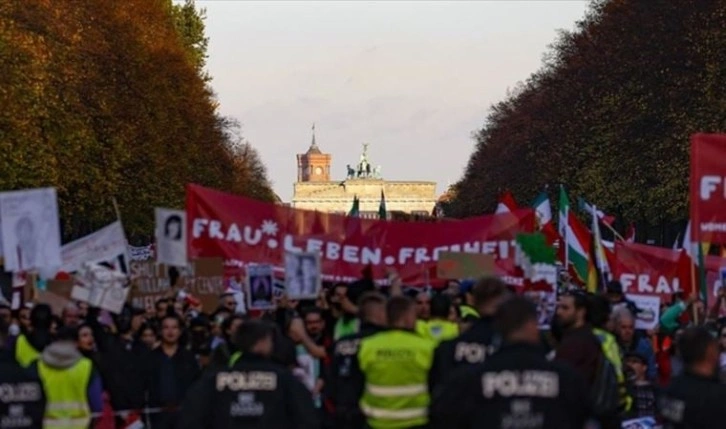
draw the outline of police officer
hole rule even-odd
[[[432,429],[475,428],[582,429],[588,413],[588,396],[584,381],[570,368],[548,361],[541,346],[538,324],[538,317],[535,305],[524,297],[514,297],[502,304],[496,314],[495,327],[502,334],[503,342],[501,349],[480,365],[460,369],[437,390],[433,397],[430,416]]]
[[[722,404],[726,394],[726,386],[719,383],[716,376],[719,363],[719,352],[718,341],[706,330],[702,328],[688,328],[680,337],[678,346],[684,367],[684,372],[680,375],[675,377],[659,401],[659,412],[665,423],[664,428],[669,429],[681,429],[692,428],[709,429],[723,428],[726,421],[726,407]]]
[[[15,359],[21,366],[26,368],[38,358],[46,346],[50,344],[51,338],[50,330],[52,322],[52,311],[49,305],[43,304],[39,304],[34,306],[30,313],[30,320],[31,324],[29,330],[19,335],[15,344]]]
[[[240,352],[239,356],[231,367],[205,373],[202,378],[191,388],[181,408],[179,428],[184,429],[206,428],[211,429],[245,428],[256,429],[319,429],[319,422],[311,394],[300,381],[295,378],[290,370],[270,359],[273,351],[275,326],[262,321],[249,321],[240,326],[236,335],[237,348]]]
[[[14,359],[11,351],[1,348],[6,342],[8,331],[8,324],[0,319],[0,428],[42,429],[45,406],[45,397],[40,379],[30,371],[22,368]]]
[[[378,292],[367,292],[361,296],[358,304],[360,323],[360,331],[356,334],[343,337],[334,344],[331,366],[331,379],[328,384],[329,397],[333,399],[335,411],[335,427],[341,429],[354,429],[361,428],[365,421],[358,404],[364,385],[364,379],[359,366],[357,355],[361,340],[382,331],[386,325],[386,298]]]
[[[373,429],[404,428],[414,428],[423,427],[428,423],[427,410],[429,403],[429,395],[427,389],[427,377],[431,365],[434,346],[433,342],[418,335],[414,331],[417,317],[416,304],[410,298],[403,296],[394,296],[388,302],[386,308],[389,329],[362,340],[358,354],[358,363],[366,381],[360,400],[360,407],[366,418],[367,426]]]
[[[478,281],[473,287],[471,293],[473,301],[480,318],[473,323],[471,327],[455,339],[442,342],[435,351],[432,367],[429,377],[429,386],[431,391],[457,368],[463,365],[481,364],[494,350],[496,346],[496,339],[495,332],[492,326],[492,317],[499,305],[508,294],[506,286],[500,279],[493,277],[487,277]]]

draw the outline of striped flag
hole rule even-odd
[[[592,238],[588,230],[576,217],[571,214],[569,199],[563,186],[560,190],[559,215],[559,228],[564,244],[564,258],[565,266],[576,275],[574,276],[581,284],[586,285],[590,288],[594,288],[593,279],[596,283],[596,274],[590,252]]]
[[[499,214],[503,213],[512,212],[518,208],[517,204],[511,192],[507,190],[500,197],[498,205],[496,209],[495,214]]]

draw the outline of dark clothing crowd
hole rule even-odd
[[[542,308],[495,277],[471,282],[452,282],[439,290],[404,288],[396,278],[384,289],[369,280],[325,286],[316,300],[296,301],[281,297],[271,311],[242,310],[234,293],[220,296],[219,307],[206,314],[198,303],[174,295],[157,301],[152,309],[125,307],[120,314],[110,314],[82,303],[70,303],[56,316],[46,304],[29,305],[15,311],[0,305],[0,428],[19,428],[290,429],[455,429],[474,428],[569,429],[621,427],[691,429],[724,428],[726,409],[718,403],[726,396],[722,368],[726,367],[726,329],[719,318],[699,313],[698,299],[675,296],[672,304],[663,307],[656,329],[644,329],[638,325],[640,309],[627,299],[618,283],[612,281],[602,294],[590,294],[578,289],[561,288],[544,330]]]

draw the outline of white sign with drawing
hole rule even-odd
[[[121,311],[129,293],[128,280],[127,276],[123,273],[98,264],[88,263],[83,264],[76,277],[80,285],[75,285],[72,290],[71,294],[71,298],[78,301],[86,302],[91,306],[103,309],[119,314]]]
[[[287,252],[285,256],[285,291],[288,298],[295,299],[317,299],[322,283],[322,279],[320,273],[320,254],[311,252]]]
[[[125,260],[128,261],[128,251],[127,242],[121,221],[117,221],[91,234],[62,246],[61,253],[63,263],[60,270],[68,273],[78,271],[84,263],[95,263],[113,261],[121,255],[125,256]]]
[[[161,208],[155,208],[156,227],[155,231],[156,245],[156,254],[157,262],[178,267],[185,267],[188,263],[187,258],[186,241],[186,215],[184,211]]]
[[[61,241],[56,190],[52,188],[42,188],[0,193],[0,218],[2,218],[2,238],[6,271],[20,271],[48,267],[61,267]]]
[[[629,294],[625,296],[634,303],[638,309],[635,322],[635,329],[648,330],[653,329],[658,325],[660,318],[660,298],[656,296]]]

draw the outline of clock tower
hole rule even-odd
[[[297,155],[297,165],[298,169],[297,182],[326,182],[330,181],[330,171],[331,155],[322,153],[316,143],[315,132],[315,126],[313,123],[312,132],[312,141],[310,146],[306,153]]]

